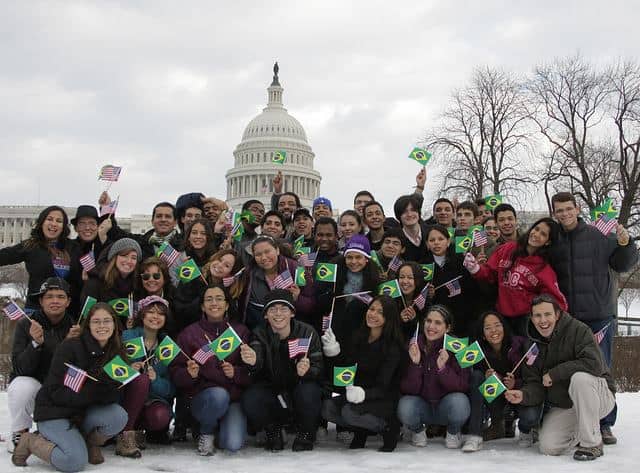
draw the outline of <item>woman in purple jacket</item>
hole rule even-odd
[[[209,350],[193,355],[220,336],[224,331],[231,327],[245,344],[248,340],[249,330],[243,325],[229,318],[230,296],[227,289],[222,284],[214,284],[209,286],[202,296],[201,306],[203,313],[201,320],[186,327],[179,336],[177,342],[184,353],[196,359],[187,359],[182,355],[178,356],[170,366],[171,375],[174,382],[190,401],[192,415],[200,423],[200,434],[198,442],[198,454],[205,456],[214,454],[214,429],[218,426],[217,442],[220,447],[234,452],[241,448],[246,437],[246,417],[241,408],[239,400],[243,390],[250,382],[247,368],[240,358],[240,350],[236,350],[222,361]]]
[[[422,326],[424,331],[419,335],[417,341],[410,341],[409,350],[410,362],[400,386],[402,396],[398,405],[398,418],[413,434],[410,442],[415,446],[425,447],[427,443],[425,425],[442,425],[447,427],[446,441],[446,448],[460,448],[462,444],[461,428],[470,416],[470,403],[467,394],[469,387],[469,369],[460,367],[455,357],[444,348],[444,335],[450,330],[453,320],[449,310],[439,304],[430,307]]]

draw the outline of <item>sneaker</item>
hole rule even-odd
[[[525,448],[529,448],[532,447],[533,443],[533,433],[531,432],[526,433],[524,432],[520,432],[518,443],[519,447]]]
[[[214,447],[214,436],[211,434],[200,434],[198,440],[198,445],[197,450],[199,455],[204,456],[209,456],[214,455],[215,452]]]
[[[20,440],[21,436],[23,432],[19,431],[17,432],[12,432],[11,435],[10,441],[7,442],[7,452],[13,454],[15,448],[18,444]]]
[[[482,449],[483,440],[481,436],[475,435],[470,435],[466,440],[462,448],[462,451],[467,453],[474,452],[478,451]]]
[[[427,445],[427,437],[425,429],[420,430],[422,431],[416,432],[411,432],[411,438],[410,442],[412,446],[419,447],[426,447]]]
[[[606,445],[613,445],[617,443],[617,439],[616,437],[612,432],[611,427],[607,426],[602,426],[601,429],[602,442]]]
[[[346,444],[350,444],[353,439],[353,432],[347,431],[340,431],[336,433],[336,440],[342,443]]]
[[[580,461],[589,461],[594,460],[604,454],[603,448],[602,444],[592,447],[586,447],[578,446],[574,454],[574,459]]]
[[[461,433],[452,434],[448,432],[447,432],[446,436],[445,443],[446,448],[453,449],[457,449],[461,448],[462,444],[462,437]]]

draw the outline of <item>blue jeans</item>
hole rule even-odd
[[[597,332],[608,324],[611,323],[603,339],[599,345],[605,363],[610,370],[612,366],[613,339],[617,329],[617,321],[614,316],[611,316],[604,320],[584,321],[584,323],[590,327],[593,333]],[[617,414],[617,403],[610,413],[600,420],[601,428],[606,427],[611,427],[616,424]]]
[[[398,418],[408,429],[414,432],[418,432],[423,429],[425,425],[441,425],[447,427],[447,432],[453,434],[458,434],[469,417],[470,413],[470,404],[468,396],[463,393],[456,392],[445,395],[437,404],[433,404],[425,400],[419,396],[407,395],[401,397],[398,406]]]
[[[191,402],[191,410],[193,417],[200,423],[200,433],[205,434],[213,434],[215,427],[219,424],[218,442],[220,447],[233,452],[238,451],[242,446],[247,436],[246,419],[239,402],[231,402],[229,394],[223,387],[210,387],[195,395]]]
[[[56,445],[51,454],[51,463],[57,470],[65,472],[74,472],[83,470],[88,462],[88,454],[83,434],[87,434],[95,430],[107,437],[112,437],[116,435],[123,429],[127,422],[128,416],[125,410],[118,403],[99,406],[92,406],[87,409],[81,428],[82,433],[67,419],[57,419],[38,422],[38,429],[42,436]]]

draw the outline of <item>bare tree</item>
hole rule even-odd
[[[504,71],[487,68],[475,70],[469,86],[454,92],[449,106],[441,115],[441,125],[427,131],[423,139],[424,144],[446,163],[446,173],[442,193],[460,192],[472,198],[479,198],[488,193],[519,195],[532,180],[526,169],[527,157],[531,151],[530,140],[532,131],[528,124],[528,114],[522,87],[518,81]]]
[[[28,281],[29,277],[24,264],[16,264],[14,265],[0,267],[0,286],[5,285],[9,285],[18,293],[19,297],[22,301],[26,300],[28,293]]]

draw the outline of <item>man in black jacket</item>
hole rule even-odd
[[[12,433],[12,441],[7,444],[11,451],[19,441],[21,433],[29,431],[32,424],[32,417],[36,395],[49,371],[50,364],[57,346],[66,338],[79,335],[80,328],[66,311],[71,301],[69,284],[61,278],[53,277],[46,280],[42,285],[38,294],[41,308],[32,314],[30,319],[22,318],[17,324],[13,340],[11,381],[7,390]]]

